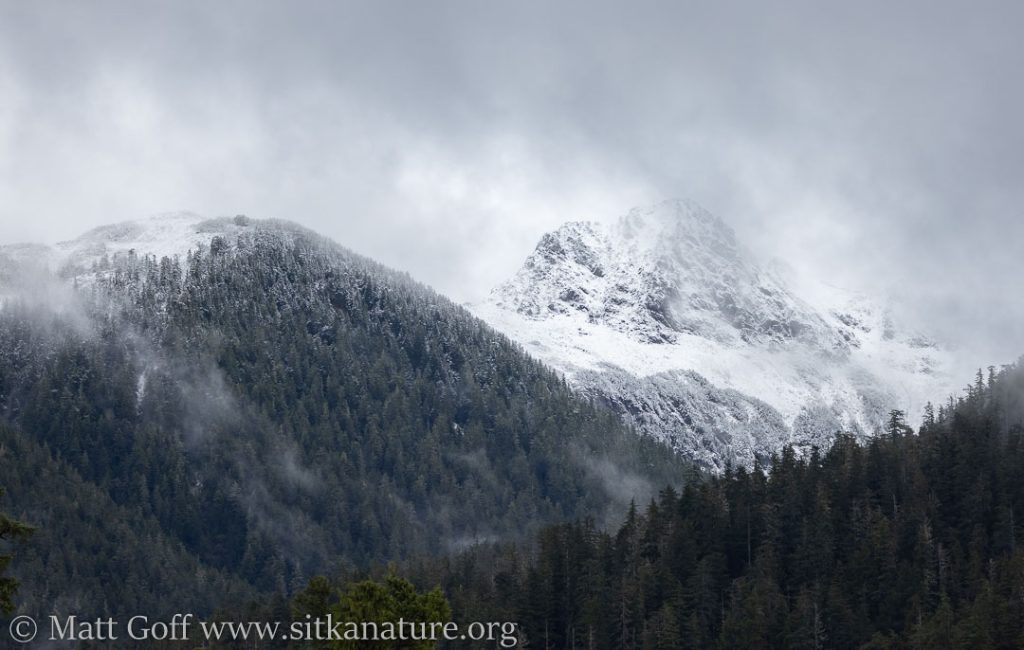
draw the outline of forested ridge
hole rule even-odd
[[[127,255],[96,261],[70,293],[26,292],[6,298],[0,311],[0,465],[1,511],[36,528],[30,539],[10,549],[15,557],[0,578],[19,578],[18,611],[114,616],[187,611],[230,619],[280,620],[310,611],[346,611],[358,593],[404,592],[413,604],[419,597],[396,578],[374,587],[361,579],[389,571],[409,579],[429,599],[430,609],[463,621],[516,621],[529,648],[1016,648],[1024,646],[1024,549],[1020,544],[1024,497],[1024,367],[1019,363],[978,375],[961,396],[929,409],[916,431],[895,411],[886,431],[864,443],[842,434],[832,447],[802,456],[787,448],[766,465],[700,477],[662,446],[629,432],[611,413],[574,395],[560,378],[460,308],[407,278],[288,224],[242,222],[242,234],[221,238],[179,260]]]
[[[621,526],[609,533],[589,520],[546,527],[529,547],[482,546],[450,560],[413,563],[404,570],[422,584],[442,584],[461,620],[516,620],[532,648],[687,648],[1024,648],[1024,401],[1024,365],[1018,363],[976,378],[962,397],[926,410],[925,421],[916,432],[894,411],[887,431],[864,444],[844,435],[830,448],[801,459],[785,449],[768,468],[738,469],[675,489],[668,488],[644,507],[631,509]]]
[[[524,539],[542,524],[581,517],[618,518],[638,489],[683,481],[687,468],[667,449],[634,435],[610,413],[575,396],[559,377],[459,307],[408,278],[289,224],[235,219],[238,236],[213,238],[209,246],[178,260],[129,254],[97,260],[91,268],[65,270],[80,285],[72,292],[25,291],[6,300],[0,310],[0,486],[9,491],[1,508],[40,530],[18,553],[11,570],[21,581],[21,611],[75,611],[83,616],[146,612],[206,611],[270,594],[291,595],[313,575],[413,556],[447,554],[482,541]]]

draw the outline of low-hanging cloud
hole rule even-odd
[[[0,13],[0,242],[66,239],[93,225],[184,207],[211,215],[243,213],[294,219],[380,261],[403,269],[459,300],[475,299],[512,271],[544,231],[567,219],[611,219],[638,203],[689,195],[731,223],[759,254],[785,256],[798,269],[840,284],[895,291],[907,310],[942,336],[972,343],[980,362],[1009,360],[1024,351],[1024,306],[1013,297],[1024,263],[1014,244],[1023,240],[1024,90],[1016,80],[1024,49],[1017,33],[1024,7],[1009,2],[784,3],[478,3],[454,0],[436,3],[330,2],[4,3]]]

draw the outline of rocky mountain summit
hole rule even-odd
[[[516,274],[493,290],[486,301],[470,306],[476,314],[523,345],[527,351],[561,371],[578,390],[610,405],[641,431],[664,441],[709,468],[722,469],[726,463],[751,464],[790,443],[803,450],[826,445],[838,430],[866,436],[876,432],[890,408],[899,408],[916,418],[928,399],[938,399],[949,392],[948,353],[928,337],[900,324],[884,302],[844,290],[799,291],[782,264],[761,265],[740,243],[729,225],[691,201],[669,201],[633,210],[613,224],[571,222],[544,236]]]

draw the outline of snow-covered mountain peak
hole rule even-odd
[[[792,340],[810,340],[841,355],[847,344],[772,274],[763,272],[738,242],[731,228],[695,203],[687,201],[667,201],[649,208],[635,209],[611,226],[590,222],[571,222],[544,236],[515,277],[496,288],[490,300],[528,318],[539,319],[572,314],[593,323],[602,323],[641,342],[674,343],[682,335],[694,335],[725,342],[761,341],[780,344]]]
[[[939,399],[949,390],[946,353],[930,339],[901,325],[884,302],[859,293],[812,285],[784,263],[763,265],[745,249],[729,226],[693,201],[675,200],[633,210],[614,223],[570,222],[544,236],[514,277],[496,287],[485,301],[470,308],[566,375],[580,389],[612,404],[642,430],[665,439],[706,465],[718,467],[726,460],[749,462],[791,442],[798,445],[824,444],[839,428],[866,434],[875,431],[889,408],[898,407],[915,415],[928,399]]]

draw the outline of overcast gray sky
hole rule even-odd
[[[0,0],[0,242],[62,240],[94,226],[171,210],[292,219],[417,277],[459,300],[472,300],[513,272],[542,233],[570,219],[613,219],[633,206],[671,197],[692,197],[732,224],[750,247],[839,284],[894,288],[916,314],[949,339],[975,331],[986,362],[1009,360],[1024,352],[1024,311],[1019,286],[1024,270],[1024,38],[1024,4],[1017,2],[524,2],[72,2]]]

